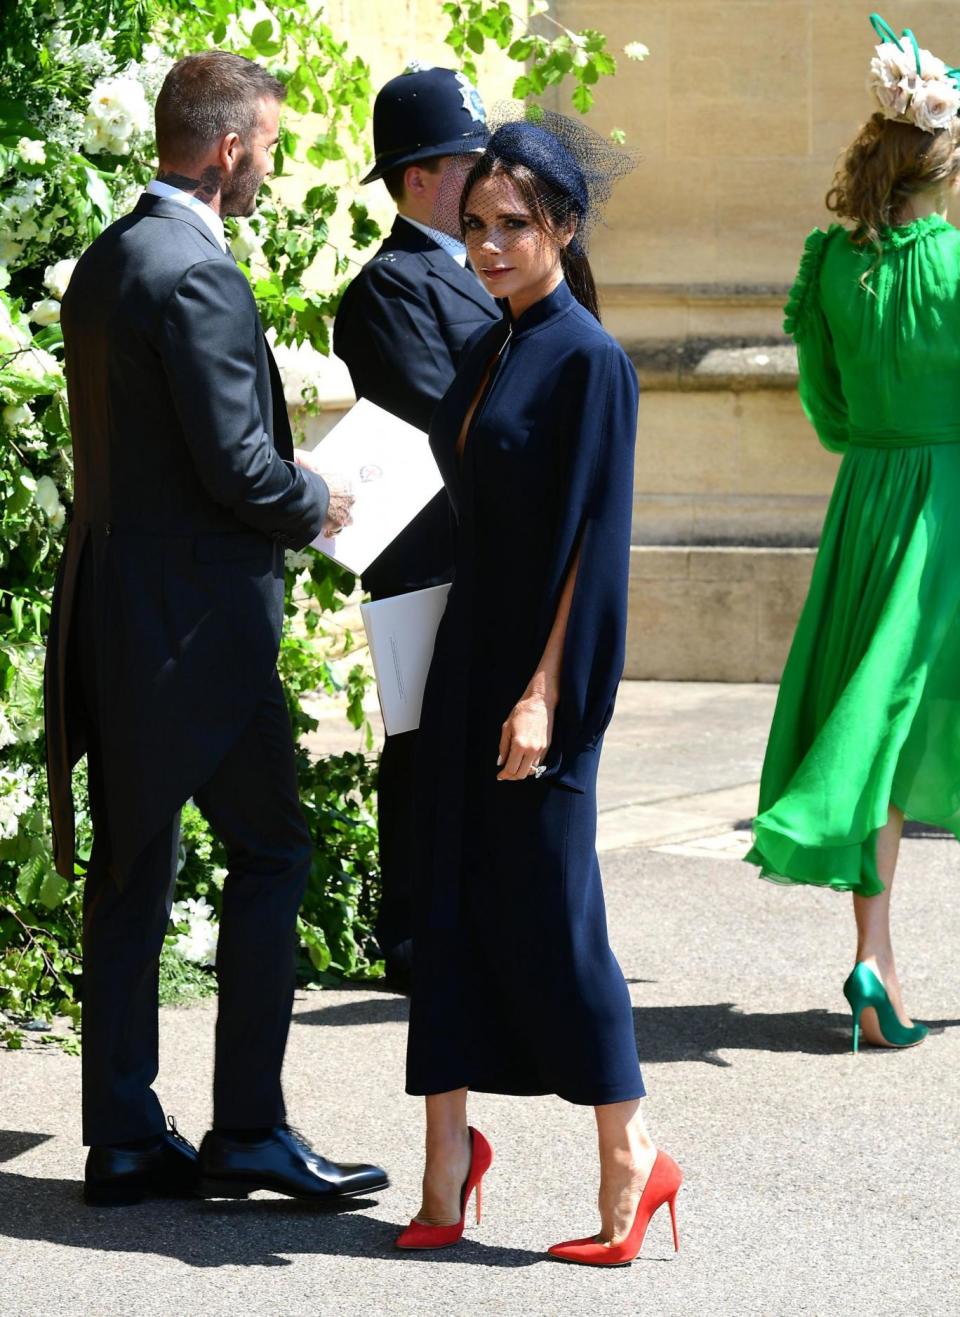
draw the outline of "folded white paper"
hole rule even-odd
[[[323,471],[349,479],[355,499],[351,512],[353,523],[334,537],[319,536],[311,544],[358,575],[364,571],[442,488],[442,480],[431,451],[426,434],[366,399],[360,399],[311,453],[311,460],[321,459]]]
[[[371,651],[385,729],[389,736],[419,728],[425,684],[433,654],[438,627],[445,608],[450,587],[446,584],[410,593],[361,604],[361,612]]]

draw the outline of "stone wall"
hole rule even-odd
[[[590,247],[606,325],[625,344],[637,367],[642,393],[637,455],[628,675],[633,677],[777,681],[807,585],[838,458],[821,449],[796,400],[796,357],[781,331],[782,307],[807,231],[830,220],[823,201],[838,156],[871,110],[865,83],[874,38],[862,0],[553,0],[550,13],[572,28],[594,27],[606,33],[620,68],[615,78],[601,80],[588,122],[603,134],[620,127],[641,161],[620,185]],[[449,64],[438,0],[337,0],[329,8],[348,42],[370,61],[378,84],[414,58]],[[960,63],[957,6],[931,0],[899,0],[884,16],[951,63]],[[483,64],[479,85],[489,106],[508,94],[517,67],[493,51]],[[327,398],[334,409],[348,405],[342,378],[332,366]],[[363,190],[383,224],[392,217],[384,189]],[[650,47],[648,60],[632,64],[620,52],[635,39]],[[316,438],[335,420],[335,411],[313,425]],[[555,105],[567,110],[564,90]]]

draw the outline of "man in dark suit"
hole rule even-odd
[[[279,1080],[294,990],[295,922],[312,860],[312,844],[298,802],[292,733],[276,668],[283,613],[284,552],[349,521],[349,492],[296,463],[280,383],[249,286],[227,250],[221,216],[250,214],[276,142],[284,86],[252,62],[214,50],[179,61],[167,77],[155,110],[160,172],[132,213],[107,229],[81,257],[62,308],[75,469],[75,507],[55,594],[46,673],[48,767],[57,868],[73,876],[75,852],[70,769],[86,753],[94,844],[85,879],[83,999],[83,1135],[88,1146],[84,1196],[95,1204],[131,1203],[151,1194],[242,1196],[261,1186],[310,1199],[367,1191],[387,1184],[379,1167],[334,1165],[315,1153],[287,1127]],[[158,967],[175,881],[180,808],[191,796],[225,846],[228,858],[217,961],[219,986],[213,1126],[197,1152],[165,1119],[156,1094]]]
[[[439,190],[453,194],[456,176],[463,177],[489,137],[480,96],[464,75],[445,69],[412,67],[385,85],[376,98],[373,120],[376,163],[363,182],[383,179],[399,211],[389,237],[346,290],[334,324],[334,352],[347,363],[357,397],[365,397],[421,429],[428,430],[434,408],[451,383],[463,345],[475,330],[499,318],[500,312],[466,263],[466,251],[458,236],[436,228]],[[379,768],[378,801],[382,896],[376,932],[386,959],[389,982],[407,988],[412,957],[413,891],[415,876],[415,806],[413,793],[417,733],[386,738]],[[362,584],[375,600],[450,581],[453,557],[450,515],[445,492],[438,495],[365,572]]]

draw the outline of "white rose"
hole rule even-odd
[[[914,92],[911,108],[911,117],[916,126],[930,133],[948,127],[960,109],[960,91],[950,82],[944,79],[921,83]]]
[[[37,481],[34,496],[34,500],[48,518],[52,518],[60,506],[59,492],[55,483],[49,476],[41,476]]]
[[[67,258],[46,267],[44,275],[44,285],[55,298],[62,300],[77,262],[77,258]]]
[[[647,58],[650,53],[648,47],[643,43],[636,41],[627,44],[624,48],[624,53],[628,59],[635,61],[641,61]]]
[[[294,575],[299,576],[303,573],[309,571],[313,562],[312,555],[305,551],[299,551],[287,550],[285,554],[285,568]]]
[[[33,420],[33,413],[27,404],[11,404],[3,408],[2,417],[4,425],[11,430],[18,430],[31,424]]]
[[[43,142],[21,136],[17,144],[16,150],[21,160],[26,164],[42,165],[46,163],[46,156]]]
[[[150,121],[150,111],[142,85],[133,78],[119,76],[101,80],[94,86],[89,99],[84,128],[84,147],[91,153],[128,154],[133,136],[147,131]]]
[[[17,356],[15,365],[19,373],[35,380],[42,381],[51,377],[55,379],[61,375],[61,368],[58,362],[51,354],[40,348],[30,347],[28,351],[23,351]]]
[[[16,836],[19,825],[19,818],[33,806],[34,801],[28,785],[29,779],[26,768],[21,767],[12,770],[0,769],[0,839],[10,839]]]
[[[0,355],[8,355],[26,347],[30,342],[30,336],[26,333],[12,320],[7,304],[0,298]]]
[[[237,260],[246,263],[253,257],[259,255],[262,250],[260,238],[247,218],[242,217],[237,220],[237,231],[230,243],[231,249]]]
[[[7,718],[2,706],[0,706],[0,748],[16,743],[17,736]]]
[[[947,67],[945,63],[926,49],[920,48],[920,75],[925,80],[940,80],[945,78],[947,74]],[[916,71],[916,62],[914,58],[913,71]],[[910,53],[912,57],[913,52],[911,47]]]
[[[60,302],[53,298],[47,298],[35,303],[30,311],[29,320],[41,326],[45,326],[59,322],[61,311]]]
[[[907,114],[914,92],[919,85],[919,79],[915,76],[904,76],[894,82],[887,82],[871,76],[868,80],[868,89],[873,95],[879,108],[886,117],[892,119],[901,119]]]

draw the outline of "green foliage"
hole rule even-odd
[[[376,225],[342,180],[356,180],[370,156],[369,121],[374,90],[368,66],[327,26],[319,0],[276,0],[268,9],[258,0],[21,0],[4,6],[0,34],[0,718],[0,1043],[15,1049],[23,1043],[19,1022],[65,1015],[80,1024],[82,886],[59,878],[53,866],[44,772],[42,665],[54,578],[72,498],[72,465],[59,319],[60,302],[76,258],[105,226],[128,211],[153,172],[152,105],[170,63],[183,54],[215,45],[267,63],[286,83],[288,114],[276,152],[276,173],[304,163],[320,176],[297,205],[287,205],[265,188],[255,217],[228,222],[231,241],[278,348],[328,353],[330,320],[343,288],[316,289],[310,276],[321,256],[341,280],[358,254],[380,236]],[[299,751],[299,791],[317,850],[299,925],[302,979],[321,982],[378,975],[370,931],[377,898],[373,744],[362,708],[367,680],[362,665],[351,661],[353,638],[337,618],[356,584],[351,576],[317,555],[292,555],[280,665],[297,739],[316,729],[303,698],[346,697],[348,721],[363,735],[365,751],[315,760]],[[447,39],[468,72],[488,41],[526,66],[515,92],[537,95],[570,74],[576,107],[588,109],[591,85],[616,67],[599,32],[540,36],[519,25],[509,3],[438,4],[452,24]],[[188,906],[177,910],[163,958],[164,993],[170,1001],[211,987],[209,931],[219,912],[225,859],[195,807],[184,810],[177,895]],[[91,841],[81,764],[76,779],[81,877]],[[340,206],[347,206],[351,245],[341,250],[331,242],[332,222]],[[302,140],[295,117],[309,112],[322,120],[313,140]],[[44,1034],[70,1049],[77,1040]]]
[[[604,76],[615,75],[617,61],[607,49],[607,39],[603,33],[589,28],[575,33],[551,17],[548,4],[532,2],[527,5],[528,24],[518,22],[515,8],[506,0],[453,0],[443,4],[443,11],[452,23],[446,38],[468,76],[476,80],[477,68],[474,57],[483,54],[488,41],[507,52],[508,57],[525,65],[525,72],[516,79],[512,94],[519,100],[542,96],[548,89],[568,78],[571,82],[571,101],[577,112],[586,113],[592,107],[594,98],[591,88]]]
[[[159,991],[158,996],[160,1005],[176,1005],[206,998],[216,994],[216,983],[212,974],[189,961],[170,947],[165,945],[160,961],[159,972]]]

